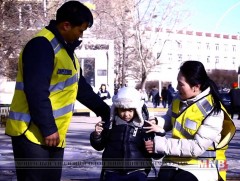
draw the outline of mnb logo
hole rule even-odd
[[[199,167],[202,168],[218,168],[219,171],[226,171],[228,169],[228,165],[226,160],[199,160]]]

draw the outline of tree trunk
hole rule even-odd
[[[126,49],[125,44],[125,35],[123,35],[122,50],[123,51],[122,54],[123,55],[122,58],[122,70],[121,71],[122,75],[121,79],[122,79],[121,83],[122,83],[121,87],[124,87],[126,84],[125,76],[126,78],[125,73],[125,60],[126,62],[125,58],[126,60],[125,53]]]
[[[143,68],[142,74],[141,85],[141,89],[144,90],[145,90],[145,87],[147,78],[147,74],[145,70]]]

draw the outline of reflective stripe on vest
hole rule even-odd
[[[9,114],[9,118],[17,121],[23,121],[29,123],[31,118],[30,115],[31,114],[21,113],[10,111]],[[71,105],[68,105],[64,107],[57,110],[53,110],[53,114],[54,118],[57,118],[66,114],[72,111],[73,111],[74,107],[74,104],[69,104]]]
[[[58,40],[55,38],[57,37],[53,38],[50,42],[54,50],[54,54],[55,54],[59,53],[57,52],[61,50],[62,46],[63,45],[59,44]]]
[[[213,108],[206,98],[204,98],[202,99],[196,103],[196,104],[198,108],[204,116],[205,117],[211,112]],[[195,136],[191,134],[186,130],[185,130],[182,124],[177,121],[176,120],[174,127],[177,130],[186,138],[189,139],[193,139],[194,137]],[[175,113],[173,113],[173,117],[176,118],[177,118],[178,115]]]
[[[206,150],[203,154],[198,157],[200,158],[216,158],[216,151],[214,150]]]
[[[211,104],[210,104],[206,98],[206,97],[202,99],[196,103],[199,109],[204,116],[205,117],[211,112],[213,108]]]
[[[19,121],[23,121],[29,123],[31,118],[30,115],[31,114],[23,113],[22,113],[10,111],[9,114],[9,118],[15,120]]]
[[[176,122],[175,125],[175,129],[182,133],[183,136],[187,139],[193,139],[194,136],[188,133],[179,122]]]
[[[59,90],[63,90],[64,88],[69,86],[77,82],[78,80],[78,76],[76,73],[74,76],[68,79],[64,82],[60,82],[54,85],[51,85],[49,89],[50,92],[53,92]]]
[[[64,88],[69,86],[77,82],[78,82],[78,75],[76,74],[72,77],[71,77],[65,81],[64,82],[60,82],[54,85],[50,85],[49,91],[52,92],[59,90],[63,90]],[[23,82],[16,82],[16,88],[14,89],[18,90],[22,90],[22,91],[24,90],[24,86]]]

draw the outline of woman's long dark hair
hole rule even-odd
[[[198,85],[196,84],[200,84],[200,90],[203,91],[210,87],[210,93],[212,94],[214,101],[213,100],[214,106],[214,112],[217,113],[221,111],[221,98],[218,91],[218,88],[214,81],[211,80],[208,76],[204,66],[201,62],[197,61],[190,60],[185,62],[181,65],[180,70],[181,74],[185,77],[187,83],[192,87]]]

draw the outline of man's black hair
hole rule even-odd
[[[93,17],[91,11],[84,5],[81,2],[77,1],[69,1],[65,3],[57,10],[56,18],[56,22],[58,23],[66,21],[70,22],[73,26],[77,26],[81,25],[85,22],[89,23],[88,24],[88,27],[91,27],[93,23]]]

